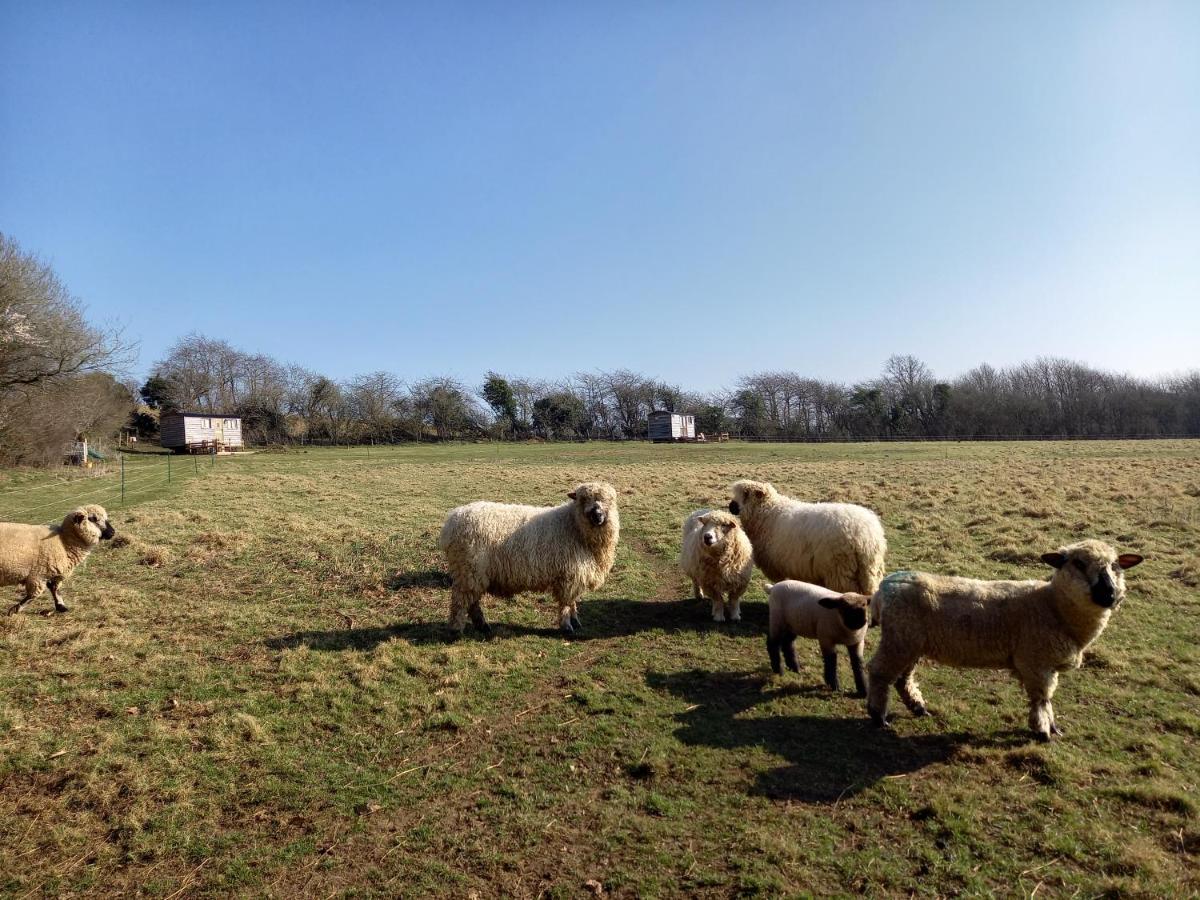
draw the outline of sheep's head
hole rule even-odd
[[[1057,570],[1052,579],[1058,589],[1073,599],[1091,602],[1105,609],[1115,608],[1125,596],[1124,570],[1134,567],[1144,560],[1139,554],[1117,554],[1112,547],[1098,540],[1085,540],[1042,555],[1041,560]]]
[[[848,592],[839,597],[828,597],[822,598],[817,602],[824,608],[838,610],[845,627],[849,630],[856,631],[865,627],[867,623],[867,613],[871,597],[856,593]]]
[[[602,527],[613,518],[616,511],[616,490],[610,485],[603,482],[589,482],[580,484],[567,495],[574,502],[577,510],[584,520],[598,528]]]
[[[731,485],[732,498],[729,504],[729,511],[735,515],[743,515],[752,514],[759,504],[775,496],[776,492],[773,486],[769,483],[750,480],[739,480]]]
[[[705,551],[715,554],[722,552],[729,537],[740,528],[738,521],[732,514],[723,511],[713,510],[701,515],[697,520],[702,529],[700,541]]]
[[[106,511],[102,506],[93,504],[77,508],[66,516],[61,527],[62,533],[71,535],[85,545],[92,546],[103,540],[111,539],[116,534]]]

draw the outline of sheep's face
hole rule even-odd
[[[719,511],[712,511],[698,518],[698,522],[702,529],[700,538],[704,551],[716,554],[722,552],[731,534],[737,531],[740,527],[736,519],[732,515]]]
[[[768,483],[749,480],[741,480],[734,483],[731,487],[732,498],[728,507],[731,514],[744,516],[748,514],[752,514],[757,505],[774,494],[774,487]]]
[[[1042,560],[1057,570],[1052,579],[1059,589],[1078,601],[1092,603],[1104,609],[1114,609],[1125,597],[1124,570],[1134,567],[1144,560],[1139,554],[1118,554],[1108,544],[1093,540],[1086,540],[1043,555]]]
[[[602,527],[611,519],[616,507],[616,491],[609,485],[602,482],[590,482],[579,485],[567,495],[575,503],[577,510],[584,520],[598,528]]]
[[[824,608],[837,610],[845,627],[851,631],[856,631],[865,627],[867,623],[867,613],[871,597],[855,593],[846,593],[839,597],[828,597],[820,599],[818,603]]]
[[[101,506],[93,504],[76,509],[64,519],[62,530],[73,535],[80,541],[89,546],[95,545],[101,540],[111,539],[115,534],[115,530],[110,521],[106,510]]]

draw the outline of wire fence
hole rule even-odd
[[[175,487],[209,474],[219,465],[217,455],[176,457],[169,454],[123,454],[98,472],[69,477],[56,474],[50,478],[40,477],[33,483],[0,489],[0,521],[55,524],[70,510],[81,505],[97,504],[109,510],[119,509],[167,494]]]

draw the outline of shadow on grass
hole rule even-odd
[[[581,641],[627,636],[646,631],[689,632],[714,630],[734,638],[764,634],[767,621],[766,601],[742,601],[740,622],[714,623],[710,618],[708,601],[690,599],[666,601],[624,599],[582,600],[579,609],[584,628],[571,639]],[[269,639],[265,643],[268,648],[279,650],[303,646],[322,651],[369,651],[388,640],[401,639],[416,644],[446,643],[452,637],[443,619],[435,622],[397,623],[393,625],[318,631],[304,631]],[[564,637],[558,628],[548,624],[544,628],[503,622],[506,601],[489,598],[483,603],[492,625],[492,635],[488,639],[468,624],[464,640],[502,639],[531,636],[558,639]],[[547,622],[552,621],[555,615],[549,603],[541,603]]]
[[[409,572],[398,572],[387,584],[388,588],[394,591],[415,588],[440,588],[449,589],[451,585],[451,579],[448,573],[438,570],[428,570]]]
[[[853,701],[859,714],[849,718],[832,708],[829,715],[787,715],[762,718],[742,715],[757,705],[791,694],[821,692],[789,687],[770,690],[768,674],[693,670],[668,673],[649,672],[645,679],[651,688],[673,694],[693,705],[675,718],[681,724],[674,734],[683,744],[730,750],[756,746],[789,760],[789,764],[759,774],[752,792],[775,799],[791,799],[828,804],[860,793],[885,778],[903,776],[951,759],[962,746],[1016,747],[1028,743],[1028,737],[1019,731],[985,736],[958,732],[904,736],[871,727],[860,701]],[[841,706],[844,700],[829,692],[830,703]]]

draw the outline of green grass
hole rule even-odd
[[[126,546],[103,548],[67,586],[69,616],[42,616],[50,600],[0,621],[0,894],[294,895],[588,895],[591,880],[611,894],[653,896],[813,893],[1115,895],[1198,893],[1200,742],[1200,445],[1183,441],[1021,444],[724,445],[469,445],[268,453],[229,459],[111,509]],[[899,714],[894,735],[870,730],[860,701],[823,690],[816,646],[801,648],[802,674],[776,679],[766,667],[762,589],[751,588],[740,625],[713,626],[675,568],[679,523],[692,508],[725,502],[727,483],[742,476],[766,479],[801,497],[866,503],[881,513],[890,538],[889,566],[993,577],[1040,576],[1038,553],[1088,534],[1149,557],[1128,579],[1131,593],[1081,671],[1065,673],[1054,705],[1066,739],[1046,747],[1026,741],[1024,695],[1005,674],[922,666],[922,685],[934,715],[918,721]],[[622,544],[608,585],[580,605],[586,636],[564,642],[544,597],[486,601],[498,637],[445,643],[448,590],[435,540],[445,509],[475,497],[556,503],[575,482],[609,479],[621,494]],[[26,518],[11,497],[70,498],[72,486],[0,472],[0,520],[50,521],[66,510]]]

